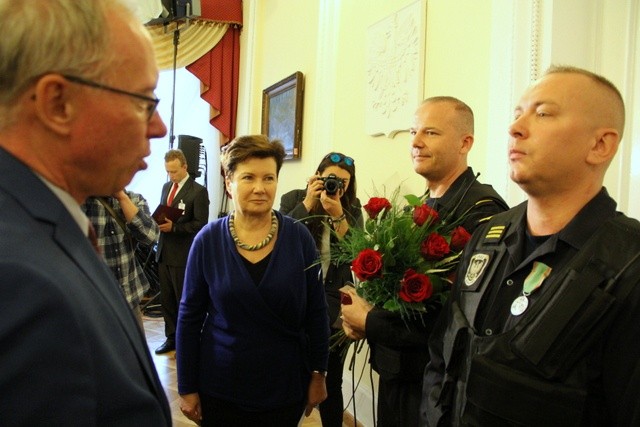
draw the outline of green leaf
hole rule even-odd
[[[399,302],[393,299],[390,299],[384,303],[383,308],[389,311],[394,312],[400,311],[400,307]]]
[[[412,194],[408,194],[403,197],[407,200],[408,205],[413,206],[413,207],[422,205],[423,203],[421,198],[416,196]]]

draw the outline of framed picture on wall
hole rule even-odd
[[[262,107],[262,133],[272,139],[278,139],[282,141],[286,154],[285,159],[296,159],[301,157],[302,121],[304,90],[304,81],[303,74],[298,71],[263,90]]]

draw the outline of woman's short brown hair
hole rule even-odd
[[[230,177],[236,169],[237,165],[251,158],[273,158],[276,162],[278,175],[282,166],[285,155],[285,151],[282,143],[278,140],[270,140],[266,135],[246,135],[237,137],[228,144],[222,148],[221,153],[220,161],[226,177]]]

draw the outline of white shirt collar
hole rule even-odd
[[[37,173],[36,174],[43,182],[56,196],[62,203],[83,232],[85,236],[88,236],[89,220],[75,199],[67,192],[61,188],[55,185]]]

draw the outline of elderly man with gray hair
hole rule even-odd
[[[153,93],[159,78],[154,53],[145,29],[124,6],[113,0],[78,1],[74,0],[0,0],[0,27],[6,30],[0,41],[0,176],[0,310],[2,317],[0,324],[0,391],[0,424],[9,426],[20,425],[90,426],[95,425],[141,426],[155,427],[172,425],[169,406],[139,326],[110,270],[92,247],[93,228],[79,206],[88,196],[113,194],[128,184],[137,171],[147,168],[144,158],[150,154],[150,139],[164,136],[167,130],[156,110],[158,101]]]

